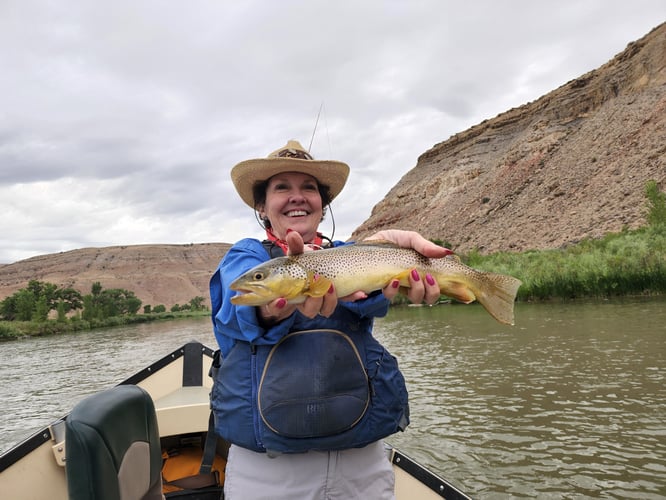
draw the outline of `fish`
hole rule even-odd
[[[413,269],[417,270],[422,280],[429,272],[439,285],[441,294],[467,304],[476,300],[500,323],[514,325],[514,303],[517,292],[522,282],[512,276],[476,270],[463,264],[459,257],[453,254],[440,258],[429,258],[412,249],[400,247],[389,241],[377,240],[366,240],[358,243],[275,258],[258,265],[236,278],[230,285],[230,289],[239,293],[231,297],[231,304],[238,305],[262,306],[282,296],[291,304],[303,303],[308,296],[321,297],[334,285],[337,295],[343,297],[358,291],[369,293],[382,289],[397,278],[400,282],[400,291],[404,293],[409,286],[409,276]]]

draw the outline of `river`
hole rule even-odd
[[[666,297],[655,298],[546,304],[516,304],[516,327],[499,326],[480,306],[397,307],[376,323],[376,334],[397,357],[409,385],[412,423],[406,432],[391,437],[388,441],[476,498],[666,498]],[[0,447],[3,451],[65,413],[85,395],[117,383],[193,338],[214,347],[214,339],[207,319],[152,323],[55,337],[29,339],[0,344]]]

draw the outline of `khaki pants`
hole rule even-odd
[[[370,500],[394,500],[394,476],[392,468],[385,452],[383,443],[379,441],[362,448],[328,452],[311,451],[306,453],[292,454],[283,454],[270,459],[267,454],[254,452],[234,445],[230,448],[225,477],[225,500],[351,500],[355,499]]]

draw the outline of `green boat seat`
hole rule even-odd
[[[66,420],[66,473],[69,498],[73,500],[152,500],[163,499],[161,474],[162,458],[157,420],[153,400],[146,391],[136,385],[121,385],[85,398],[75,406]]]

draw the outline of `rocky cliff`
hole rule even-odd
[[[431,148],[373,210],[371,216],[352,235],[356,240],[384,228],[416,229],[427,237],[445,240],[459,253],[478,248],[481,252],[551,248],[645,224],[644,186],[648,179],[658,180],[663,191],[666,187],[666,23],[629,46],[605,65],[568,83],[537,100],[483,122]],[[33,278],[89,293],[92,283],[98,281],[105,287],[130,289],[146,304],[180,305],[199,295],[208,298],[208,280],[229,244],[214,243],[187,245],[148,245],[84,249],[33,258],[0,267],[0,300],[26,285]]]
[[[650,179],[658,180],[662,191],[666,186],[666,23],[638,41],[629,44],[625,50],[603,66],[568,83],[535,101],[485,121],[436,145],[419,157],[417,163],[373,210],[370,217],[352,235],[356,240],[383,228],[415,228],[428,237],[448,241],[459,253],[475,249],[483,251],[540,249],[558,247],[590,237],[594,238],[625,228],[635,228],[645,223],[645,182]]]

